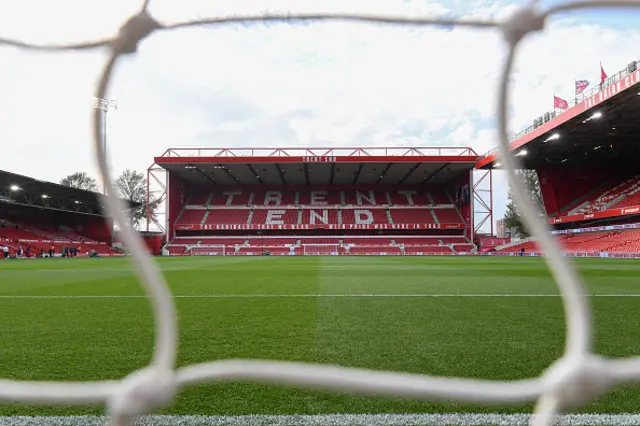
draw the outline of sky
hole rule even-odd
[[[141,44],[138,54],[121,61],[108,96],[119,104],[108,116],[108,144],[112,173],[116,174],[127,168],[142,171],[151,165],[153,158],[171,147],[470,146],[481,155],[496,145],[496,89],[505,46],[498,31],[440,27],[422,29],[324,22],[304,25],[256,24],[185,30],[154,34]],[[107,52],[100,50],[92,52],[38,53],[0,46],[0,169],[54,181],[78,170],[97,176],[89,126],[94,88]],[[511,101],[510,131],[515,133],[531,124],[534,118],[553,108],[553,95],[571,99],[576,78],[599,82],[599,62],[612,75],[640,56],[634,49],[640,41],[636,12],[602,10],[565,14],[551,20],[545,33],[533,35],[522,44],[512,79],[514,93]],[[150,12],[161,22],[175,22],[197,17],[275,12],[358,12],[488,19],[508,17],[519,3],[504,1],[464,0],[236,0],[229,2],[210,0],[151,0]],[[120,24],[140,7],[135,0],[22,0],[18,2],[0,2],[0,36],[41,43],[77,42],[116,35]],[[495,220],[504,214],[508,188],[502,171],[494,176]],[[558,4],[559,0],[545,0],[542,5]]]

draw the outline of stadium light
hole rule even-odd
[[[528,153],[528,151],[526,150],[522,150],[515,155],[517,156],[526,156]]]
[[[93,107],[102,110],[102,146],[104,155],[106,156],[107,138],[107,114],[110,109],[114,109],[117,110],[117,102],[113,100],[102,98],[93,98]],[[106,183],[103,183],[103,194],[107,195],[106,194]]]
[[[19,191],[21,189],[17,184],[16,186],[15,184],[10,186],[11,191]]]
[[[196,169],[196,166],[194,165],[187,165],[186,164],[185,169]]]
[[[598,111],[593,114],[588,118],[583,121],[583,123],[586,123],[594,119],[598,119],[602,117],[602,113]]]
[[[497,161],[494,165],[494,168],[497,168],[502,166],[502,164],[498,162]]]
[[[560,135],[557,133],[555,133],[553,134],[543,141],[543,143],[545,143],[552,140],[556,140],[560,138]]]
[[[48,195],[44,194],[43,193],[41,197],[44,199],[48,199],[50,197]]]
[[[75,204],[82,204],[82,202],[77,200],[76,199]]]

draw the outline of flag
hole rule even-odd
[[[602,66],[602,64],[600,64],[601,72],[601,86],[604,83],[608,76],[607,75]]]
[[[568,102],[565,100],[554,95],[554,108],[561,109],[568,109]]]
[[[591,84],[588,80],[576,80],[575,83],[575,95],[577,96],[583,93],[586,88]]]

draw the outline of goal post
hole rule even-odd
[[[339,255],[339,244],[302,244],[303,251],[303,255]]]
[[[187,251],[191,256],[212,256],[227,255],[227,246],[223,245],[209,245],[204,244],[200,245],[196,245],[188,246]]]

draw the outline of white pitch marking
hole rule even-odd
[[[0,275],[2,272],[37,273],[56,273],[99,272],[133,272],[138,270],[134,268],[109,268],[99,269],[95,268],[89,269],[6,269],[0,268]],[[259,267],[247,268],[240,265],[236,267],[201,268],[185,265],[184,267],[166,268],[157,268],[158,270],[171,272],[172,271],[180,272],[189,271],[264,271]],[[446,271],[454,269],[457,270],[463,269],[467,270],[469,268],[460,268],[456,266],[447,267],[427,265],[393,265],[385,264],[385,269],[389,268],[405,270],[410,269],[423,270],[421,269],[432,270],[441,270]],[[338,270],[371,270],[371,265],[332,265],[330,266],[322,266],[321,269],[325,271]],[[309,268],[299,267],[278,267],[278,271],[309,271]]]
[[[141,417],[134,425],[139,426],[261,426],[265,425],[278,426],[283,425],[316,426],[320,425],[339,426],[362,426],[366,425],[381,426],[493,426],[497,425],[524,426],[529,425],[531,414],[503,414],[445,413],[443,414],[338,414],[316,415],[249,415],[239,416],[153,415]],[[0,418],[0,426],[104,426],[108,419],[103,416],[8,416]],[[628,426],[640,424],[640,414],[564,414],[557,417],[555,424],[562,426]]]
[[[172,298],[193,299],[231,299],[254,298],[491,298],[495,297],[514,298],[560,298],[561,294],[218,294],[216,295],[173,295]],[[145,295],[0,295],[0,299],[145,299],[149,297]],[[640,297],[640,294],[591,294],[586,297]]]

